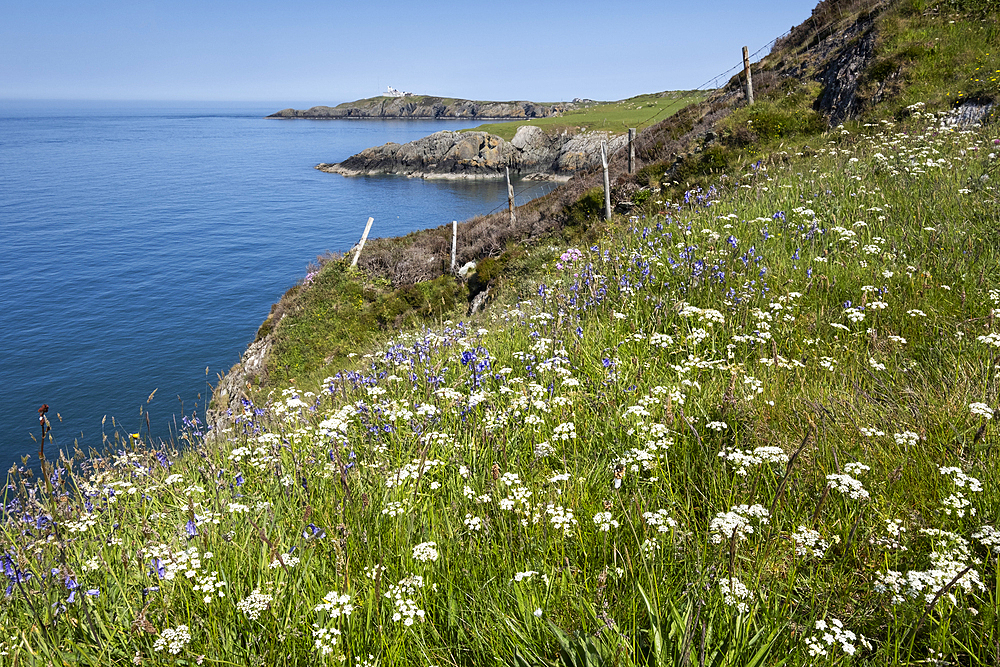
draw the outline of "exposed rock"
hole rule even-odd
[[[555,170],[555,172],[573,172],[588,168],[601,163],[601,141],[607,141],[607,154],[610,156],[626,145],[628,141],[627,135],[620,135],[616,136],[605,132],[588,132],[574,135],[562,146]]]
[[[567,175],[600,163],[600,147],[602,139],[608,141],[610,154],[627,144],[627,136],[598,132],[574,134],[549,135],[536,126],[521,126],[510,142],[485,132],[461,132],[443,131],[406,144],[388,143],[382,146],[370,148],[337,164],[319,164],[316,169],[349,176],[360,175],[393,174],[427,178],[501,178],[507,166],[516,174],[558,174]]]
[[[266,359],[272,345],[272,336],[268,335],[255,341],[247,347],[239,363],[235,364],[220,380],[218,385],[213,389],[211,406],[206,412],[206,421],[216,432],[230,423],[234,414],[242,413],[241,399],[247,398],[247,388],[253,380],[264,379],[266,374]]]
[[[975,126],[984,123],[988,116],[992,115],[995,107],[995,103],[991,101],[985,101],[971,100],[963,103],[956,110],[957,114],[953,119],[955,124],[960,127],[966,127]]]
[[[468,314],[470,316],[483,309],[492,292],[492,288],[488,287],[476,295],[471,302]]]
[[[831,125],[837,125],[846,119],[855,117],[861,109],[861,101],[857,95],[858,89],[865,71],[872,59],[874,54],[876,35],[870,24],[864,27],[857,23],[857,29],[865,31],[858,39],[854,48],[845,49],[839,56],[833,59],[817,78],[823,85],[823,91],[816,103],[817,109],[829,114]],[[846,38],[845,32],[827,39]]]
[[[474,261],[469,261],[460,268],[457,272],[458,276],[466,280],[475,269],[478,264]]]

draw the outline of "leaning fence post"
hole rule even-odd
[[[634,169],[635,156],[634,141],[636,132],[636,128],[629,128],[628,133],[628,173],[633,173]]]
[[[457,221],[453,221],[452,238],[451,265],[451,273],[454,274],[455,272],[456,261],[457,239]]]
[[[607,142],[602,139],[601,146],[601,156],[603,169],[604,187],[605,211],[605,219],[611,219],[610,187],[607,154]]]
[[[369,217],[365,228],[357,249],[353,260],[351,264],[352,267],[356,266],[361,252],[364,246],[373,223],[374,217]]]
[[[509,213],[510,223],[512,227],[516,224],[515,201],[514,194],[514,190],[510,180],[509,167],[506,167],[506,176],[508,196]]]
[[[746,80],[746,96],[749,105],[753,105],[754,101],[752,79],[748,51],[748,49],[745,45],[742,50],[743,56],[745,80]]]

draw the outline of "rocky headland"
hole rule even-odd
[[[626,145],[628,137],[604,132],[588,132],[549,134],[538,127],[526,125],[519,128],[511,141],[482,131],[453,132],[445,130],[406,144],[391,143],[367,149],[339,163],[324,163],[316,166],[318,170],[349,176],[391,174],[425,178],[502,178],[506,168],[523,177],[532,176],[565,180],[581,170],[600,164],[601,141],[607,141],[609,155]]]
[[[305,110],[287,109],[271,114],[266,118],[289,119],[385,119],[399,118],[424,119],[518,120],[551,117],[581,105],[577,103],[565,103],[547,104],[524,101],[494,102],[416,95],[409,95],[404,97],[378,97],[344,103],[334,107],[324,106],[315,106]]]

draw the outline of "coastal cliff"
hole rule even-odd
[[[518,120],[549,117],[577,107],[576,103],[543,104],[525,101],[496,102],[412,95],[404,97],[384,97],[370,98],[342,104],[335,107],[317,106],[304,110],[286,109],[267,116],[267,118],[288,119],[362,119],[384,118],[502,120]]]
[[[563,133],[551,136],[536,126],[525,125],[519,128],[510,142],[486,132],[464,132],[442,131],[406,144],[391,143],[367,149],[339,163],[325,163],[315,166],[319,170],[348,176],[390,174],[424,178],[502,178],[506,168],[522,176],[535,174],[564,179],[581,170],[600,164],[601,141],[607,141],[610,154],[627,144],[626,136],[600,132]]]

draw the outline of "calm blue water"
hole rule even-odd
[[[393,236],[487,212],[503,205],[506,187],[494,182],[434,182],[394,177],[348,179],[314,170],[315,163],[339,161],[373,144],[409,141],[439,130],[463,127],[461,123],[428,121],[266,121],[263,116],[283,106],[49,104],[0,102],[0,463],[5,469],[23,454],[37,454],[37,408],[48,403],[57,447],[101,447],[102,420],[106,415],[105,433],[112,434],[112,417],[127,431],[146,430],[139,407],[148,408],[154,436],[168,438],[175,414],[201,412],[210,382],[236,362],[279,296],[304,275],[307,263],[326,251],[346,250],[357,241],[369,214],[375,218],[372,236]]]

